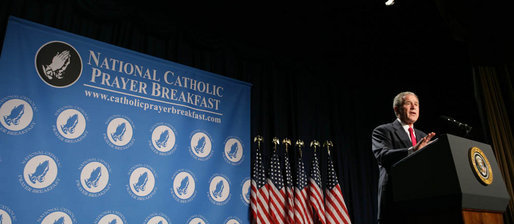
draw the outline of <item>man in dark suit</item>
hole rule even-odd
[[[377,160],[380,174],[379,178],[378,199],[378,221],[380,224],[389,223],[399,223],[394,216],[394,212],[392,205],[392,187],[389,181],[389,172],[394,164],[411,153],[421,149],[426,146],[435,134],[432,132],[427,135],[423,132],[414,128],[414,123],[419,119],[419,101],[417,96],[411,92],[401,92],[393,99],[393,109],[397,119],[391,123],[381,125],[375,128],[372,133],[372,150]]]

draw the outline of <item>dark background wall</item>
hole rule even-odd
[[[421,115],[416,127],[426,131],[435,131],[439,134],[450,132],[461,135],[462,133],[448,129],[439,117],[444,114],[474,127],[468,138],[488,142],[480,117],[475,95],[472,65],[478,63],[491,63],[509,59],[509,51],[502,47],[505,39],[499,39],[490,32],[502,29],[491,29],[486,35],[474,36],[470,35],[478,26],[469,15],[476,8],[460,5],[460,1],[442,2],[425,0],[413,1],[397,0],[395,5],[386,7],[381,0],[349,1],[338,4],[309,2],[292,4],[256,2],[220,3],[186,3],[145,1],[61,0],[9,0],[0,2],[0,36],[4,36],[8,16],[15,16],[136,51],[251,83],[252,87],[251,112],[252,136],[262,134],[265,140],[264,151],[265,157],[271,154],[271,139],[287,137],[294,141],[300,139],[306,142],[332,140],[335,145],[333,154],[340,183],[354,223],[374,223],[376,218],[377,166],[371,151],[371,131],[377,125],[393,121],[392,99],[398,92],[408,90],[418,94],[421,104]],[[311,150],[305,149],[305,161],[310,165]],[[476,43],[493,42],[494,48]],[[486,22],[478,24],[485,27]]]

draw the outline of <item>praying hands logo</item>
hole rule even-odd
[[[82,71],[82,60],[78,51],[70,44],[60,41],[51,41],[40,47],[35,57],[35,67],[42,81],[55,88],[64,88],[72,85],[80,78]]]
[[[65,223],[64,218],[65,217],[61,217],[57,219],[52,223],[57,224],[64,224]]]
[[[54,77],[58,79],[62,79],[65,71],[71,60],[71,55],[69,50],[65,50],[61,52],[57,52],[55,56],[53,57],[52,62],[48,65],[42,65],[43,70],[46,76],[51,81]]]

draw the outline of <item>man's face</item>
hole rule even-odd
[[[419,102],[416,96],[412,94],[408,94],[403,97],[404,101],[403,105],[399,106],[401,107],[396,108],[398,115],[400,119],[403,123],[411,125],[416,122],[419,117]]]

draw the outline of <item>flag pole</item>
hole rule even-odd
[[[299,158],[302,159],[302,147],[304,146],[304,142],[303,141],[299,139],[299,140],[296,141],[296,145],[298,149],[299,153]]]
[[[291,169],[289,161],[289,153],[288,148],[291,144],[291,140],[287,138],[282,139],[282,143],[284,146],[285,153],[284,154],[284,160],[286,187],[286,205],[287,216],[286,223],[294,224],[294,214],[295,210],[294,205],[294,189],[293,178],[291,173]]]
[[[313,148],[314,148],[314,152],[316,153],[317,151],[317,147],[321,146],[320,145],[320,143],[316,140],[314,140],[310,142],[310,147]]]
[[[263,139],[261,135],[258,135],[254,137],[254,142],[258,143],[257,144],[257,150],[260,150],[261,143],[263,140]]]
[[[285,147],[285,151],[287,155],[288,153],[288,146],[291,145],[291,140],[287,138],[285,138],[282,140],[282,145],[283,143]]]
[[[333,147],[333,145],[332,141],[328,140],[324,142],[323,146],[327,148],[328,155],[330,156],[331,154],[330,147]]]
[[[274,145],[274,152],[278,151],[277,150],[277,145],[281,144],[280,143],[280,140],[276,137],[275,136],[272,140],[272,142]]]

